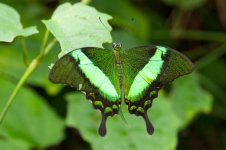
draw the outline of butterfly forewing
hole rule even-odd
[[[179,77],[190,73],[194,70],[194,66],[192,62],[184,55],[173,49],[169,48],[168,50],[167,48],[167,52],[164,58],[164,64],[162,68],[161,74],[159,77],[159,82],[160,82],[162,86],[166,85],[170,83],[175,79]]]
[[[83,90],[87,92],[91,92],[95,90],[96,90],[88,81],[87,83],[87,78],[83,77],[85,76],[81,74],[81,72],[78,67],[78,62],[76,62],[74,58],[69,54],[66,55],[61,58],[61,59],[57,61],[51,69],[50,73],[49,74],[49,80],[54,83],[66,84],[76,88],[79,89]]]
[[[147,86],[151,82],[150,78],[147,78],[151,75],[149,73],[153,74],[156,72],[152,72],[142,73],[141,70],[150,62],[150,58],[155,54],[155,49],[157,49],[153,46],[148,46],[150,47],[144,46],[146,47],[139,47],[123,51],[123,64],[125,91],[127,98],[130,97],[130,99],[134,99],[136,97],[132,96],[131,98],[131,94],[135,92],[137,95],[137,99],[142,98],[139,96],[144,90],[143,88]],[[132,93],[130,92],[133,91]]]
[[[171,82],[176,78],[183,75],[190,73],[193,69],[193,64],[185,56],[178,52],[174,50],[167,48],[159,46],[146,46],[142,47],[139,47],[126,50],[123,51],[123,61],[125,92],[125,97],[129,112],[136,115],[141,116],[145,119],[146,124],[148,133],[152,134],[154,129],[149,120],[147,114],[147,110],[151,105],[153,99],[157,97],[158,92],[161,87]]]
[[[106,130],[105,123],[108,116],[112,116],[115,114],[117,114],[120,106],[120,85],[118,77],[118,73],[116,67],[113,51],[97,48],[83,48],[81,49],[77,49],[70,52],[58,60],[52,68],[49,75],[49,78],[52,82],[70,85],[77,88],[79,90],[86,92],[87,99],[91,100],[94,107],[95,108],[100,110],[102,115],[102,121],[99,130],[100,135],[106,135]]]

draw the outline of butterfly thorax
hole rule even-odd
[[[113,51],[115,56],[116,62],[116,64],[122,64],[122,54],[121,47],[121,43],[113,43],[113,46],[114,50]]]
[[[123,102],[124,100],[124,80],[123,76],[124,78],[123,73],[123,58],[121,47],[121,43],[116,42],[112,44],[114,45],[113,46],[114,50],[113,51],[115,56],[115,60],[117,68],[118,75],[120,83],[121,99]]]

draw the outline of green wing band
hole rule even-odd
[[[95,109],[99,109],[101,111],[102,119],[99,129],[99,134],[103,137],[106,133],[106,121],[108,117],[113,115],[118,114],[120,107],[121,102],[120,97],[118,74],[115,70],[116,66],[114,59],[114,55],[112,51],[98,48],[90,47],[86,47],[88,48],[83,48],[72,51],[61,58],[55,63],[50,72],[49,78],[53,83],[57,83],[66,84],[76,88],[81,91],[85,91],[87,99],[91,101],[92,104]]]
[[[114,86],[109,79],[98,67],[94,65],[92,61],[79,49],[80,50],[73,51],[71,54],[79,64],[78,66],[86,77],[99,91],[102,96],[107,98],[109,100],[114,101],[119,99],[119,96]]]
[[[158,46],[153,56],[150,58],[148,63],[139,71],[134,80],[130,88],[127,98],[131,101],[135,101],[140,99],[143,95],[146,90],[157,78],[161,71],[162,65],[163,67],[164,60],[162,60],[162,57],[166,54],[167,50],[165,47]]]

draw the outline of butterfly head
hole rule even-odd
[[[113,45],[112,45],[114,50],[121,50],[122,45],[120,45],[122,44],[118,42],[114,42]]]

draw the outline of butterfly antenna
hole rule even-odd
[[[99,19],[101,23],[105,28],[107,31],[111,32],[111,30],[106,27],[106,26],[102,21],[100,17],[99,18]]]

